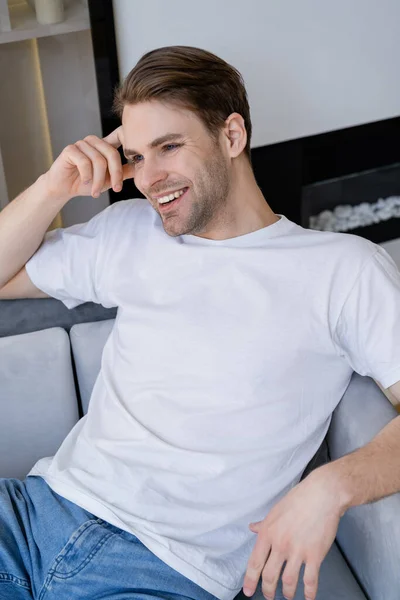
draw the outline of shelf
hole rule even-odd
[[[10,6],[10,15],[11,31],[0,31],[0,43],[8,43],[37,38],[81,31],[90,29],[90,22],[88,8],[78,0],[71,0],[65,7],[65,20],[60,23],[49,25],[41,25],[36,20],[35,13],[27,3],[22,1],[14,4]]]
[[[0,211],[49,168],[55,157],[59,155],[66,146],[91,133],[102,137],[88,4],[86,0],[64,0],[65,19],[62,23],[44,26],[37,23],[34,10],[34,0],[0,0],[0,43],[4,44],[0,51],[0,80],[7,83],[0,87],[0,115],[4,115],[0,129]],[[108,192],[95,199],[76,197],[66,204],[61,212],[63,228],[87,221],[110,204]],[[60,214],[50,227],[61,225]]]

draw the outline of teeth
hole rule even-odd
[[[172,201],[172,200],[180,197],[184,192],[183,190],[180,190],[165,196],[158,199],[158,202],[161,204],[166,203]]]

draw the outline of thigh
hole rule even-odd
[[[216,598],[159,559],[141,543],[137,537],[99,519],[83,525],[80,532],[74,535],[54,562],[39,600],[69,600],[74,597],[83,600],[105,599],[114,600],[154,600],[158,598],[166,600],[217,600]]]
[[[0,599],[25,600],[70,600],[75,597],[84,600],[104,599],[121,600],[154,600],[158,598],[166,600],[216,600],[216,598],[166,564],[145,547],[137,537],[104,521],[54,493],[41,477],[28,477],[25,481],[0,479]]]
[[[56,556],[74,532],[82,523],[95,518],[79,507],[55,494],[41,477],[29,477],[24,481],[13,479],[0,479],[0,599],[25,599],[38,597],[49,568]]]
[[[21,489],[24,485],[19,480],[9,479],[0,479],[0,599],[32,599],[30,576],[26,566],[29,562],[29,549],[26,537],[24,524],[27,520],[24,498]]]

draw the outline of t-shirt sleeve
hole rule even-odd
[[[107,282],[105,275],[107,267],[107,231],[113,204],[96,215],[86,223],[74,225],[67,228],[59,228],[46,233],[43,242],[36,252],[26,264],[26,270],[34,285],[49,295],[60,300],[70,309],[89,301],[101,304],[108,308],[113,306],[108,297]]]
[[[339,353],[347,359],[354,371],[360,374],[369,376],[378,381],[385,389],[400,380],[400,273],[395,263],[386,251],[381,247],[377,245],[376,250],[365,262],[345,301],[338,320],[334,337]]]

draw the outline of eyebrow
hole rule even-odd
[[[161,145],[166,142],[175,141],[179,139],[183,139],[183,135],[179,133],[168,133],[155,139],[149,144],[148,143],[148,148],[155,148]],[[126,158],[133,156],[140,153],[133,149],[124,149],[124,154]]]

